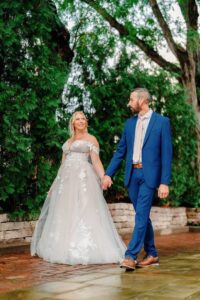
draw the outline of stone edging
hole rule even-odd
[[[151,219],[156,233],[163,234],[170,234],[176,232],[184,232],[189,230],[189,226],[186,226],[188,221],[200,216],[200,209],[187,209],[184,207],[172,208],[156,207],[152,207],[151,212]],[[11,240],[17,241],[18,240],[23,240],[26,242],[30,242],[31,238],[36,222],[37,221],[10,222],[6,214],[0,214],[0,241],[4,243]],[[120,235],[129,235],[132,233],[134,226],[134,216],[135,214],[133,209],[132,204],[126,203],[118,203],[116,204],[108,204],[109,209],[117,229]]]
[[[176,232],[183,232],[188,231],[187,222],[187,216],[185,207],[170,208],[160,207],[152,207],[151,211],[151,215],[150,215],[153,226],[156,232],[160,234],[170,234]],[[129,234],[133,231],[134,225],[134,219],[135,213],[132,204],[122,203],[116,204],[108,204],[109,208],[115,224],[118,231],[121,235]]]
[[[31,241],[31,237],[33,233],[33,231],[35,227],[36,221],[31,221],[15,222],[9,221],[8,215],[6,214],[0,214],[0,242],[3,242],[11,240],[23,240],[27,242],[29,242]]]

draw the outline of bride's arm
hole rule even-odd
[[[102,179],[103,178],[105,173],[104,168],[100,159],[99,154],[99,145],[96,139],[97,138],[93,138],[91,145],[90,151],[90,155],[92,163],[93,166],[100,179]]]

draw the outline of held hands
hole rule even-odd
[[[169,194],[169,189],[168,185],[162,184],[161,183],[158,189],[158,197],[162,199],[166,198]]]
[[[104,175],[101,180],[101,186],[103,190],[108,190],[106,189],[110,188],[113,183],[111,177],[106,175]]]

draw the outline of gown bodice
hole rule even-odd
[[[62,149],[64,153],[66,156],[66,161],[73,160],[79,160],[91,162],[90,159],[90,152],[93,151],[98,155],[99,153],[99,149],[92,143],[88,141],[84,140],[75,140],[74,142],[70,143],[67,141],[63,144]]]

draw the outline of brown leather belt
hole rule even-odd
[[[131,165],[134,167],[132,168],[141,169],[143,167],[142,164],[143,163],[139,163]]]

